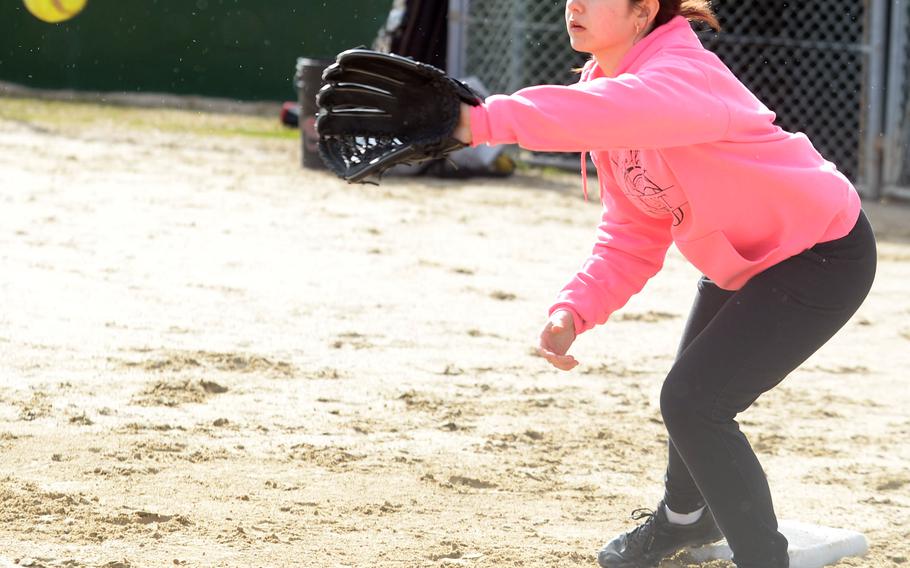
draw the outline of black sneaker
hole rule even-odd
[[[631,514],[634,520],[647,519],[644,523],[627,533],[617,537],[605,546],[598,554],[599,565],[603,568],[649,568],[658,566],[661,560],[686,547],[696,547],[720,541],[723,537],[709,509],[705,508],[704,512],[698,521],[690,525],[671,524],[666,517],[663,500],[658,504],[656,512],[645,509],[637,509]]]

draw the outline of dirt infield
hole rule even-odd
[[[698,275],[673,249],[664,271],[605,326],[580,337],[575,352],[583,365],[568,375],[551,369],[530,350],[550,300],[588,252],[599,207],[583,202],[577,176],[525,173],[506,181],[389,180],[380,187],[345,185],[324,173],[300,170],[296,138],[262,118],[0,98],[0,288],[3,300],[0,322],[0,556],[21,566],[131,568],[162,566],[301,567],[593,567],[595,549],[628,525],[632,508],[653,506],[661,496],[665,441],[655,397],[672,358]],[[766,468],[780,517],[860,530],[870,539],[870,555],[838,566],[904,567],[910,560],[910,245],[883,237],[879,275],[868,302],[838,336],[741,419]],[[910,221],[892,208],[886,211],[898,234]],[[688,566],[681,557],[663,567]]]

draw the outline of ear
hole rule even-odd
[[[643,28],[647,29],[651,27],[658,14],[660,6],[660,0],[643,0],[638,4],[639,14]]]

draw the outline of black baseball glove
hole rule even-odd
[[[324,163],[340,177],[352,183],[360,183],[372,177],[378,180],[382,172],[398,164],[407,163],[411,164],[441,157],[466,145],[451,137],[459,121],[461,102],[475,106],[481,104],[481,97],[465,84],[450,77],[435,67],[401,56],[365,49],[351,49],[339,54],[335,62],[323,72],[324,85],[317,96],[318,113],[315,125],[319,136],[319,151]]]

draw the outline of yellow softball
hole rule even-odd
[[[68,20],[74,17],[82,11],[88,0],[23,0],[27,10],[37,18],[45,22],[52,23],[56,23]]]

